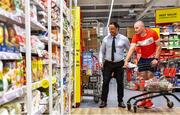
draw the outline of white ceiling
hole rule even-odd
[[[126,26],[129,24],[131,25],[133,22],[139,19],[143,20],[146,23],[152,24],[152,23],[154,20],[154,13],[155,9],[163,8],[168,7],[180,7],[180,0],[114,0],[114,4],[111,17],[111,21],[116,21],[119,23],[121,23],[121,26]],[[97,20],[105,24],[107,24],[111,4],[111,0],[78,0],[78,4],[81,8],[81,9],[83,20]]]

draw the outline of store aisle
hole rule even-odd
[[[107,104],[108,102],[108,107],[117,107],[118,104],[117,99],[117,93],[116,89],[117,91],[116,81],[115,79],[111,79],[109,89],[108,101]],[[83,100],[81,104],[80,108],[87,108],[98,107],[98,104],[93,101],[93,97],[83,97]],[[161,97],[156,97],[158,98],[154,98],[153,100],[155,107],[166,107],[166,103],[165,99]],[[126,89],[125,90],[124,94],[125,94],[124,98],[124,102],[126,103],[130,97],[134,96],[140,93],[138,91],[134,91]],[[174,103],[175,107],[180,107],[180,103],[176,100],[175,99],[170,97],[170,98]],[[179,93],[175,93],[180,99],[180,91]]]
[[[99,109],[98,106],[100,104],[98,104],[93,101],[93,97],[83,97],[83,100],[80,106],[80,108],[75,109],[73,113],[74,114],[93,114],[126,114],[130,115],[134,113],[127,111],[127,109],[118,108],[117,106],[118,104],[117,100],[116,83],[115,79],[112,79],[110,83],[110,86],[108,100],[107,104],[108,104],[107,108]],[[174,102],[174,106],[176,106],[172,109],[168,109],[165,99],[161,97],[160,97],[153,99],[154,104],[154,108],[152,109],[138,109],[138,113],[140,114],[144,114],[145,111],[148,114],[157,113],[155,114],[161,115],[165,113],[166,115],[169,114],[180,114],[180,103],[175,100],[174,98],[169,98]],[[126,103],[129,98],[138,94],[139,93],[138,91],[134,91],[125,89],[125,90],[124,102]],[[180,99],[180,93],[176,93],[176,94]]]

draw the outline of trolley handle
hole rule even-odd
[[[143,68],[149,68],[153,67],[150,63],[146,64],[148,63],[144,64],[137,64],[137,65],[129,62],[128,65],[128,67],[123,66],[123,69],[130,69]]]
[[[144,63],[146,64],[137,64],[138,68],[148,67],[152,67],[152,64],[148,63]]]

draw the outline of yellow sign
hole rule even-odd
[[[49,81],[47,79],[43,79],[41,82],[41,86],[44,88],[48,88],[49,86]]]
[[[172,8],[168,9],[162,9],[156,10],[156,24],[165,23],[167,23],[180,22],[180,8]]]
[[[76,64],[75,67],[76,74],[75,75],[75,103],[80,103],[81,99],[80,100],[81,94],[81,90],[80,75],[80,7],[75,7],[73,11],[74,27],[75,28],[74,31],[74,37],[75,41],[74,39],[75,45],[75,54],[76,52],[75,57]]]
[[[157,33],[160,38],[160,28],[150,28],[157,32]]]

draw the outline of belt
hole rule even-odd
[[[121,63],[125,61],[123,60],[116,62],[111,61],[107,60],[105,60],[105,62],[112,63]]]

